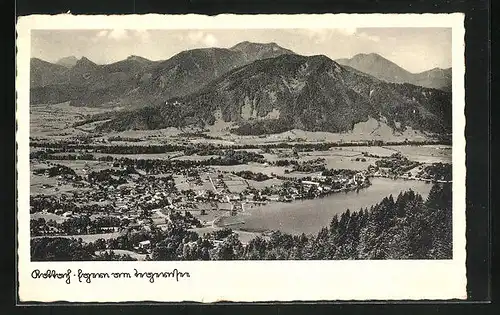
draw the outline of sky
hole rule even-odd
[[[265,43],[273,42],[296,53],[307,56],[322,54],[334,59],[351,57],[359,53],[377,53],[411,72],[422,72],[436,67],[447,68],[452,65],[451,28],[351,28],[337,29],[239,29],[231,30],[223,29],[206,30],[129,30],[121,29],[99,30],[33,30],[31,41],[31,56],[51,62],[55,62],[61,58],[68,56],[80,58],[84,56],[98,64],[105,64],[122,60],[131,55],[137,55],[152,60],[165,60],[182,51],[190,49],[212,47],[229,48],[242,41]]]

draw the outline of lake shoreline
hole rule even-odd
[[[347,191],[343,194],[337,193],[313,199],[302,199],[284,203],[271,203],[247,209],[245,215],[227,216],[221,217],[222,224],[214,227],[219,228],[230,228],[236,231],[263,233],[275,230],[295,235],[316,233],[329,224],[334,215],[340,215],[348,210],[357,212],[362,208],[368,208],[378,203],[385,197],[391,195],[395,198],[401,192],[411,189],[426,199],[432,186],[429,182],[403,179],[397,179],[378,177],[373,177],[371,186],[354,191]],[[226,219],[227,224],[223,224]]]

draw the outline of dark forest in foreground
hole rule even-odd
[[[35,238],[31,240],[31,260],[36,261],[113,260],[135,260],[131,256],[102,251],[108,249],[132,249],[138,242],[150,238],[153,248],[150,260],[334,260],[357,259],[452,259],[452,191],[451,184],[434,184],[426,201],[412,190],[401,193],[395,199],[391,196],[385,198],[378,204],[370,208],[352,212],[348,210],[340,216],[335,215],[329,224],[315,235],[306,235],[294,236],[277,231],[272,232],[268,237],[257,237],[244,246],[230,229],[225,229],[199,236],[194,232],[187,230],[180,219],[178,225],[175,220],[166,230],[156,228],[138,233],[125,235],[109,240],[99,239],[91,243],[84,243],[80,240],[59,237],[51,238]]]

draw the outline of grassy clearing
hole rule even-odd
[[[253,239],[262,234],[257,232],[252,232],[237,230],[233,230],[238,236],[239,240],[244,244],[248,243]],[[190,229],[195,232],[200,236],[204,236],[202,235],[210,233],[223,228],[206,227],[202,227],[204,228],[200,228]]]
[[[446,163],[452,163],[452,151],[451,146],[432,146],[428,145],[426,146],[390,146],[384,147],[395,152],[400,152],[409,159],[415,161],[426,163],[435,163],[439,162]]]
[[[262,173],[271,176],[273,173],[277,175],[284,175],[286,167],[273,166],[260,164],[256,163],[250,163],[246,165],[217,166],[212,166],[214,169],[222,171],[229,172],[250,171],[254,173]]]
[[[68,101],[66,103],[47,105],[30,105],[30,135],[37,137],[66,138],[78,135],[82,135],[87,133],[86,131],[72,127],[74,123],[84,120],[86,116],[105,112],[113,109],[107,109],[91,107],[78,107],[70,106]]]

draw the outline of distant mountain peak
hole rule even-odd
[[[96,65],[95,63],[86,57],[84,56],[82,56],[77,62],[77,64],[91,64]]]
[[[56,63],[57,64],[70,68],[76,65],[78,58],[74,56],[66,56],[68,57],[64,57],[58,60]]]
[[[260,43],[247,41],[243,41],[235,45],[228,49],[235,50],[237,50],[246,49],[250,47],[258,47],[262,48],[267,47],[275,47],[292,52],[291,51],[281,46],[274,42],[264,43]]]
[[[451,68],[445,68],[435,67],[431,69],[424,72],[447,72],[451,71]]]
[[[349,58],[335,60],[341,65],[350,67],[357,70],[370,75],[384,81],[394,83],[408,83],[421,86],[449,91],[451,86],[451,69],[434,68],[420,73],[411,73],[390,60],[376,53],[361,53]]]
[[[246,41],[243,41],[229,48],[230,50],[243,53],[249,61],[255,61],[253,60],[272,58],[285,54],[295,54],[294,52],[288,49],[282,47],[275,42],[265,43],[258,43]]]
[[[374,62],[383,62],[402,69],[406,72],[406,70],[387,58],[377,53],[359,53],[361,54],[357,54],[350,59],[353,60],[362,60]]]
[[[152,61],[148,59],[140,56],[135,55],[131,55],[127,57],[127,60],[131,60],[141,62],[150,62]]]

